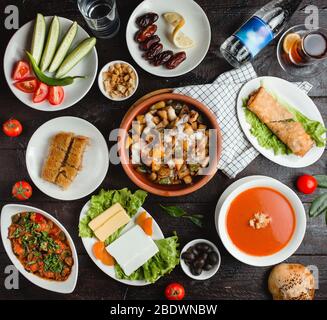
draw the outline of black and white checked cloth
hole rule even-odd
[[[221,128],[223,138],[222,153],[219,165],[219,169],[223,171],[228,177],[233,178],[244,169],[257,157],[259,153],[250,143],[244,134],[238,121],[236,106],[237,96],[242,86],[247,82],[257,77],[257,75],[251,63],[248,63],[241,68],[232,70],[222,74],[211,84],[189,86],[175,89],[174,92],[190,96],[200,101],[204,104],[214,113]],[[311,90],[312,85],[306,81],[301,83],[295,83],[298,87],[307,93]]]

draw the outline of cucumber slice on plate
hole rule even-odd
[[[37,64],[38,65],[41,59],[41,58],[43,51],[46,33],[46,26],[44,17],[42,14],[38,13],[35,20],[34,29],[33,33],[31,49],[31,53],[35,60]]]
[[[56,50],[58,42],[60,30],[60,24],[59,20],[57,16],[54,16],[51,23],[49,30],[47,39],[44,51],[42,57],[40,65],[40,69],[44,72],[49,66],[52,60]]]
[[[65,35],[51,63],[49,70],[49,72],[54,72],[58,69],[65,57],[75,37],[77,32],[78,26],[77,21],[73,22],[71,26]]]
[[[55,76],[56,78],[60,78],[64,76],[66,74],[77,64],[90,52],[95,45],[96,43],[96,39],[95,37],[91,37],[86,39],[79,44],[65,59],[58,70]]]

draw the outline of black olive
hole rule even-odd
[[[198,243],[196,246],[196,248],[198,251],[207,252],[209,248],[209,246],[205,243]]]
[[[200,255],[199,254],[199,251],[194,247],[192,247],[192,251],[191,252],[196,256]]]
[[[205,261],[207,260],[208,256],[208,254],[206,253],[202,253],[199,255],[199,259],[201,259]]]
[[[213,251],[209,253],[208,257],[208,261],[210,264],[215,265],[217,264],[219,260],[219,256],[218,256],[217,252]]]
[[[213,265],[212,265],[208,263],[203,266],[203,270],[207,271],[211,271],[209,270],[213,269]]]
[[[192,274],[196,276],[199,276],[202,272],[202,268],[198,268],[194,267],[193,269],[193,273]]]
[[[188,252],[184,252],[181,257],[182,257],[183,260],[187,260],[190,261],[194,260],[195,257],[193,253]]]
[[[193,264],[195,268],[202,268],[204,265],[206,261],[202,259],[198,259],[193,263],[195,264]]]

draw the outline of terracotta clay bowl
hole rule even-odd
[[[171,93],[163,93],[148,98],[132,106],[123,119],[120,126],[119,141],[122,145],[119,149],[120,160],[124,170],[128,177],[139,187],[144,190],[157,195],[167,197],[183,196],[196,191],[205,185],[215,174],[217,170],[219,161],[221,154],[221,150],[222,140],[220,127],[215,117],[209,109],[202,103],[190,97],[184,95]],[[134,166],[129,159],[129,149],[123,147],[123,140],[125,142],[133,122],[139,114],[140,115],[145,114],[152,105],[163,100],[165,101],[170,100],[181,101],[191,106],[206,118],[208,128],[216,130],[214,132],[217,143],[217,147],[214,156],[210,159],[208,171],[206,175],[196,176],[192,184],[162,185],[150,181],[147,176],[135,170]]]

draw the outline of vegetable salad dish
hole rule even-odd
[[[191,184],[194,180],[196,176],[201,174],[201,169],[207,167],[209,163],[209,129],[203,116],[191,106],[177,101],[169,100],[167,101],[161,101],[151,106],[149,110],[146,114],[137,116],[127,143],[130,150],[131,159],[136,171],[147,176],[149,180],[155,183],[164,185]],[[137,154],[141,155],[139,163],[136,163],[137,157],[133,156]],[[152,143],[152,150],[147,149]]]
[[[10,239],[13,251],[25,269],[27,271],[45,279],[59,281],[65,281],[71,273],[74,262],[72,256],[72,252],[64,232],[56,225],[51,221],[40,214],[35,212],[18,213],[12,217],[12,223],[9,228],[8,238]]]

